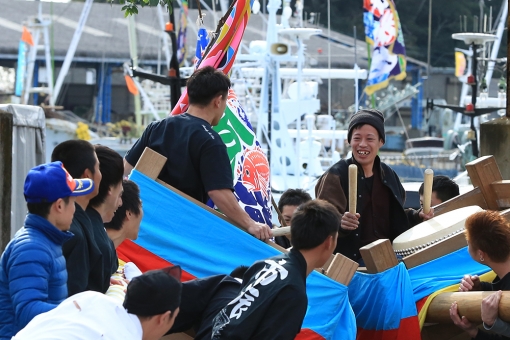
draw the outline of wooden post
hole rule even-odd
[[[426,318],[426,322],[439,323],[452,323],[449,313],[449,309],[452,303],[457,301],[459,314],[466,317],[469,321],[476,323],[481,323],[481,305],[482,299],[495,292],[492,291],[473,291],[471,292],[450,292],[438,294],[430,303]],[[510,292],[503,291],[499,306],[499,318],[506,322],[510,322]]]
[[[0,252],[4,252],[3,251],[10,240],[11,230],[11,207],[12,185],[12,147],[13,125],[13,117],[12,113],[0,110]]]
[[[488,209],[487,204],[480,188],[477,187],[470,191],[455,197],[434,207],[434,216],[438,216],[444,213],[458,209],[464,207],[472,205],[476,205],[485,210]]]
[[[368,273],[373,274],[382,272],[397,265],[398,265],[398,261],[391,245],[391,242],[387,239],[380,239],[360,248],[360,253],[365,263]]]
[[[340,254],[335,254],[333,259],[326,272],[326,275],[332,279],[346,286],[348,286],[357,269],[359,264]]]
[[[491,185],[492,189],[496,196],[496,200],[498,205],[500,209],[503,208],[510,208],[510,180],[501,180],[503,181],[498,181],[491,183]]]
[[[493,182],[502,181],[502,176],[495,159],[493,156],[483,156],[467,164],[466,167],[472,183],[474,187],[480,188],[489,209],[492,210],[500,210],[497,201],[497,197],[491,185]]]

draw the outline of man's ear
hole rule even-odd
[[[333,236],[331,235],[329,235],[325,240],[323,243],[325,250],[328,250],[332,248],[333,242]]]
[[[58,212],[62,212],[64,209],[66,205],[65,201],[61,198],[58,199],[58,200],[54,202],[53,207]]]
[[[86,168],[81,177],[82,178],[86,178],[93,179],[93,175],[90,169]]]
[[[162,325],[167,323],[172,316],[171,313],[171,311],[168,311],[164,313],[157,316],[158,318],[157,323],[158,321],[158,325]]]

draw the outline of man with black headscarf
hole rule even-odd
[[[379,239],[388,239],[392,240],[412,226],[422,221],[433,217],[433,210],[427,214],[410,209],[404,210],[405,191],[396,173],[387,165],[381,161],[378,155],[379,150],[385,142],[384,116],[380,111],[372,109],[363,109],[351,116],[348,131],[348,141],[352,149],[352,157],[348,159],[342,159],[325,172],[319,179],[315,188],[315,194],[318,199],[323,199],[333,204],[342,216],[339,232],[339,237],[335,251],[353,260],[362,263],[359,249],[364,246]],[[356,164],[358,169],[357,184],[357,204],[356,215],[348,212],[349,185],[348,170],[350,164]]]

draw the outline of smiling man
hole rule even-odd
[[[359,248],[379,239],[388,239],[392,240],[418,222],[433,217],[433,210],[427,215],[412,209],[404,210],[405,191],[396,173],[378,157],[379,149],[385,144],[384,117],[380,111],[369,109],[363,109],[351,116],[348,132],[348,141],[352,149],[352,157],[348,159],[342,159],[331,167],[319,180],[315,188],[316,197],[328,201],[334,205],[342,216],[338,242],[334,253],[340,253],[349,258],[362,263]],[[356,164],[358,168],[357,193],[358,193],[356,214],[348,213],[348,206],[349,189],[348,184],[348,168],[350,164]]]

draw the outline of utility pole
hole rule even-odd
[[[0,173],[2,174],[0,177],[0,252],[4,252],[3,251],[10,240],[11,228],[11,206],[12,184],[12,146],[13,124],[13,114],[2,110],[0,110],[0,159],[2,160],[0,163]]]
[[[432,1],[434,0],[429,0],[429,7],[428,28],[428,39],[427,60],[427,98],[431,97],[430,96],[430,78],[431,58],[431,38],[432,12]]]

